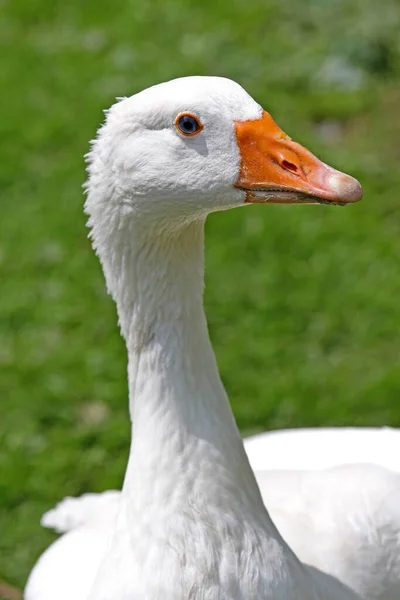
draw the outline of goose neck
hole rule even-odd
[[[204,221],[188,224],[178,231],[159,236],[156,241],[143,240],[134,248],[130,248],[122,262],[125,271],[118,279],[126,285],[130,281],[130,291],[121,288],[115,293],[122,330],[127,344],[130,405],[132,424],[132,445],[124,489],[134,500],[134,505],[140,510],[152,503],[165,502],[165,497],[174,496],[177,502],[190,502],[201,497],[208,502],[226,496],[230,496],[230,505],[250,502],[264,514],[265,510],[222,384],[210,342],[202,303],[204,266],[203,252]]]

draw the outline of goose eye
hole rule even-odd
[[[175,124],[179,132],[186,136],[192,136],[198,134],[203,128],[203,126],[197,117],[189,113],[184,113],[177,116]]]

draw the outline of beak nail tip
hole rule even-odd
[[[360,183],[354,178],[348,175],[341,173],[339,173],[332,176],[331,181],[331,186],[335,191],[339,199],[351,203],[356,202],[362,199],[363,193],[362,187]]]

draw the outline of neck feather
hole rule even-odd
[[[203,308],[204,252],[204,220],[174,228],[159,228],[156,235],[143,234],[143,228],[118,227],[118,243],[113,245],[113,254],[100,252],[109,288],[117,304],[121,330],[127,344],[132,443],[124,490],[138,511],[173,495],[178,504],[203,497],[202,503],[229,496],[229,506],[242,505],[266,513],[220,378],[210,342]]]

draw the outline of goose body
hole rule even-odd
[[[399,476],[377,466],[344,467],[321,473],[267,472],[253,473],[224,391],[210,343],[202,304],[204,222],[208,213],[254,202],[313,203],[348,203],[361,199],[359,182],[325,165],[281,131],[268,114],[238,85],[226,79],[193,77],[168,82],[121,101],[111,109],[90,154],[87,209],[94,247],[102,263],[108,289],[116,302],[121,330],[127,345],[132,444],[122,492],[68,501],[47,516],[47,524],[69,531],[43,555],[31,575],[25,593],[26,600],[68,599],[97,600],[321,600],[398,599],[400,518],[398,514]],[[271,512],[286,540],[278,531],[265,505]],[[77,559],[79,543],[85,555]],[[62,526],[61,512],[69,516]]]
[[[259,471],[256,476],[264,501],[274,522],[285,540],[300,558],[309,565],[322,569],[358,592],[358,598],[398,600],[400,590],[400,570],[399,545],[400,495],[398,478],[385,469],[368,465],[352,465],[317,471]],[[114,524],[117,518],[121,493],[116,490],[98,494],[86,494],[78,498],[67,498],[43,516],[42,525],[65,535],[54,542],[40,558],[31,574],[27,589],[29,600],[51,600],[57,591],[57,600],[86,600],[105,555],[113,533]]]

